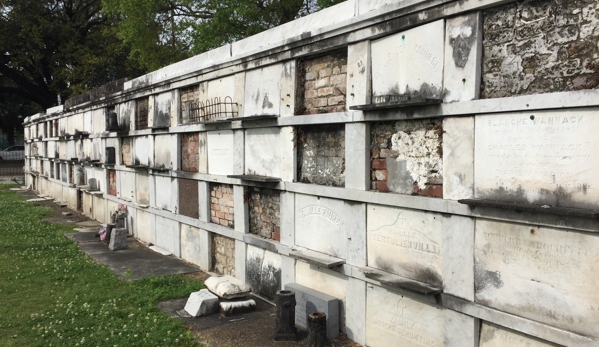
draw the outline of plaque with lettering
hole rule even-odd
[[[367,291],[366,345],[374,347],[442,347],[444,341],[445,319],[443,310],[431,305],[423,303],[402,295],[391,292],[379,287],[368,285]]]
[[[559,347],[558,345],[548,342],[542,341],[534,337],[530,336],[505,328],[485,322],[483,322],[481,329],[480,347],[502,347],[506,346],[515,347]]]
[[[368,266],[371,267],[433,285],[442,285],[442,253],[443,229],[441,216],[431,213],[370,204],[367,210],[367,244]]]
[[[475,120],[475,198],[518,202],[552,206],[582,208],[599,208],[599,192],[595,182],[599,176],[599,137],[593,131],[599,127],[598,108],[581,110],[567,111],[553,111],[477,116]]]
[[[232,130],[223,130],[221,131],[211,131],[207,133],[208,151],[208,174],[225,175],[233,174],[234,156],[234,138]]]
[[[348,241],[346,235],[346,226],[344,221],[345,205],[344,201],[297,194],[296,193],[295,230],[295,241],[296,245],[339,258],[345,259],[347,254],[347,247]]]
[[[445,30],[444,19],[373,41],[371,45],[372,61],[372,89],[374,100],[378,97],[392,95],[403,95],[420,98],[438,98],[442,96],[443,78],[444,44],[444,34]]]
[[[566,232],[562,230],[485,220],[477,220],[475,234],[475,295],[476,301],[497,309],[589,336],[599,337],[599,311],[596,306],[599,299],[596,283],[597,274],[599,267],[599,238],[595,235],[576,232]]]

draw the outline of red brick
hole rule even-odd
[[[376,170],[375,173],[375,177],[380,181],[387,181],[388,179],[388,171],[386,170]]]
[[[377,181],[376,184],[377,190],[383,192],[388,192],[390,191],[388,187],[387,188],[387,183],[384,181]]]
[[[371,157],[372,159],[376,159],[380,157],[379,156],[380,153],[378,149],[373,149],[371,152]]]
[[[387,167],[386,160],[384,159],[373,159],[372,162],[372,168],[375,169],[386,169]]]
[[[273,239],[277,241],[280,241],[280,233],[276,232],[272,232],[272,234],[271,234]]]
[[[417,194],[423,196],[442,198],[443,198],[443,186],[441,185],[428,185],[423,189],[419,189],[417,185],[418,184],[415,184],[415,188],[417,188]]]

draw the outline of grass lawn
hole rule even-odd
[[[195,346],[200,346],[191,333],[181,322],[162,313],[155,305],[159,301],[182,297],[203,287],[201,282],[182,276],[159,277],[127,282],[121,280],[105,267],[97,264],[80,250],[74,242],[65,238],[62,234],[73,231],[71,226],[41,222],[40,218],[50,211],[26,202],[5,185],[0,185],[0,346]]]

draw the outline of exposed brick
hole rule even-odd
[[[193,172],[199,172],[199,133],[194,133],[192,134],[182,134],[180,142],[181,150],[181,167],[182,171]]]
[[[330,68],[324,68],[318,71],[319,75],[319,78],[322,78],[331,76],[332,72],[332,69]]]
[[[389,189],[387,185],[387,182],[383,181],[377,181],[376,184],[376,188],[378,191],[385,192],[389,192]]]
[[[213,234],[212,239],[212,244],[213,270],[219,274],[235,276],[235,240],[230,238],[219,235]]]
[[[386,169],[387,167],[387,165],[386,160],[382,159],[375,159],[373,160],[372,161],[372,168],[375,169]]]
[[[377,170],[373,172],[375,172],[375,176],[376,180],[383,181],[387,181],[388,179],[388,171],[386,170]]]
[[[420,189],[416,183],[414,186],[415,192],[417,195],[426,196],[432,197],[443,198],[443,189],[442,185],[427,185],[424,189]]]
[[[233,210],[234,203],[233,201],[232,186],[221,184],[211,184],[210,188],[211,192],[211,211],[215,211],[213,219],[212,217],[210,222],[232,228],[234,227],[234,208]]]
[[[280,233],[274,232],[272,234],[272,238],[277,241],[280,241]]]
[[[108,172],[108,182],[109,180],[108,194],[111,195],[116,196],[117,194],[117,174],[116,170],[107,170]]]
[[[274,232],[279,231],[280,233],[280,192],[275,190],[251,187],[253,188],[248,188],[249,199],[248,200],[250,215],[250,233],[259,235],[268,238],[272,238]]]
[[[344,125],[329,125],[327,126],[310,126],[298,128],[298,179],[300,182],[343,187],[345,184],[345,130]]]

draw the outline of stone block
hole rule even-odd
[[[213,276],[207,279],[204,283],[207,289],[219,297],[223,299],[231,299],[243,297],[247,296],[251,291],[251,289],[249,285],[239,280],[234,277],[227,275],[222,276]]]
[[[246,273],[246,280],[251,287],[253,293],[257,294],[269,300],[274,301],[276,293],[281,289],[281,255],[252,246],[248,245],[245,265]]]
[[[111,251],[120,250],[128,248],[127,235],[127,229],[113,229],[111,235],[110,239],[109,248]]]
[[[280,128],[257,128],[246,130],[245,143],[245,174],[276,177],[280,177],[281,155],[280,151],[281,147],[278,145],[280,141],[279,136]]]
[[[217,296],[213,294],[207,289],[203,289],[199,291],[191,293],[185,306],[183,309],[193,317],[197,317],[209,315],[218,312],[219,308],[219,300]]]
[[[474,195],[474,148],[475,144],[474,133],[474,117],[460,117],[458,118],[444,118],[443,123],[443,198],[454,200],[472,198]]]
[[[246,72],[246,85],[244,105],[244,116],[262,115],[266,114],[271,115],[280,115],[280,105],[281,97],[280,93],[281,87],[281,80],[285,75],[284,64],[276,64]]]
[[[207,136],[208,148],[208,173],[216,175],[230,175],[234,173],[234,138],[233,131],[229,130],[222,130],[220,131],[210,131]]]
[[[372,92],[373,98],[380,95],[401,94],[412,95],[416,97],[425,97],[438,98],[442,97],[443,80],[444,42],[445,30],[444,19],[376,40],[371,42],[372,66]]]
[[[319,311],[326,313],[327,323],[327,338],[332,339],[338,336],[340,327],[339,322],[339,300],[331,296],[296,283],[291,283],[286,285],[285,286],[285,290],[290,290],[295,292],[296,302],[296,306],[295,310],[296,316],[296,324],[306,329],[308,328],[308,315],[314,312]]]
[[[564,207],[583,208],[599,208],[599,190],[593,185],[599,173],[599,168],[592,159],[599,154],[599,137],[595,135],[594,130],[599,127],[599,118],[595,117],[598,108],[528,112],[475,116],[475,125],[475,194],[476,198]]]
[[[237,299],[239,300],[221,301],[219,305],[220,307],[220,312],[226,317],[234,315],[242,314],[247,313],[254,312],[256,308],[256,302],[252,299]]]
[[[483,322],[480,337],[480,347],[502,347],[506,346],[519,347],[558,347],[558,345],[553,343],[541,340],[534,337],[492,324],[492,323]]]

